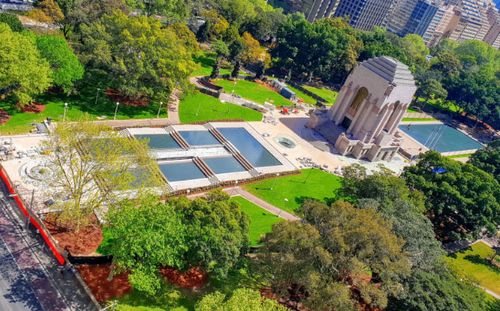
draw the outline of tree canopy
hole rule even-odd
[[[350,203],[340,201],[330,206],[314,201],[308,201],[302,206],[303,222],[284,222],[276,224],[271,232],[263,238],[264,246],[258,255],[260,264],[275,293],[286,297],[290,295],[303,302],[305,306],[317,309],[356,310],[360,303],[365,303],[373,307],[386,308],[388,296],[397,295],[402,287],[398,280],[403,276],[409,274],[410,262],[402,250],[403,242],[391,232],[392,225],[372,209],[356,209]]]
[[[11,29],[13,31],[17,32],[21,32],[24,28],[22,24],[16,15],[9,13],[2,13],[4,12],[0,13],[0,23],[4,23],[8,25]]]
[[[192,201],[182,198],[173,200],[172,203],[176,208],[178,213],[182,215],[183,223],[186,229],[188,248],[185,258],[186,262],[192,266],[200,266],[215,279],[224,279],[228,273],[240,260],[242,255],[247,252],[249,243],[248,232],[248,221],[247,217],[239,208],[237,203],[229,200],[229,196],[222,192],[212,192],[205,198],[196,199]]]
[[[27,33],[20,33],[12,31],[10,27],[4,23],[0,23],[0,55],[0,97],[12,96],[20,105],[29,103],[33,96],[41,93],[48,89],[51,84],[51,72],[48,62],[42,57],[37,49],[34,36]]]
[[[479,168],[484,171],[489,173],[493,175],[500,184],[500,139],[492,142],[485,148],[480,149],[475,152],[471,157],[469,163]]]
[[[43,58],[47,60],[52,70],[51,76],[53,81],[53,85],[57,86],[68,92],[71,90],[75,82],[79,80],[83,77],[84,71],[82,64],[80,62],[69,46],[67,42],[63,37],[52,35],[40,35],[36,37],[36,44]]]
[[[285,311],[288,309],[280,305],[275,301],[261,297],[259,291],[242,288],[236,290],[228,297],[219,292],[212,293],[204,296],[196,305],[195,310],[198,311]]]
[[[99,70],[107,75],[110,85],[129,97],[140,98],[167,99],[175,87],[186,88],[188,84],[188,77],[195,68],[195,64],[192,60],[192,50],[187,48],[185,38],[180,38],[172,27],[162,27],[161,23],[155,19],[143,16],[130,17],[119,11],[115,11],[113,15],[105,15],[99,20],[89,25],[82,25],[83,43],[81,47],[80,54],[86,66],[94,70]]]
[[[436,152],[430,151],[423,155],[417,165],[406,168],[403,175],[409,187],[420,191],[424,194],[426,201],[427,214],[433,223],[437,235],[443,240],[453,240],[477,235],[485,227],[490,233],[494,234],[500,222],[500,186],[493,176],[470,164],[464,164],[442,156]]]

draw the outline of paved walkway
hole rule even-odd
[[[0,189],[0,297],[0,310],[61,311],[96,311],[97,309],[90,298],[81,286],[71,270],[61,273],[55,260],[46,247],[39,234],[32,230],[25,230],[25,225],[14,212],[14,208]]]
[[[289,221],[296,221],[301,219],[294,215],[276,207],[261,199],[240,187],[233,187],[231,188],[224,188],[224,192],[228,193],[231,196],[240,196],[255,204],[273,214],[279,217]]]

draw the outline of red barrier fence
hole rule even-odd
[[[66,260],[48,234],[42,226],[40,220],[29,211],[24,203],[17,193],[14,186],[7,175],[3,167],[0,164],[0,177],[6,186],[9,193],[15,201],[17,206],[23,215],[28,218],[30,222],[38,231],[44,240],[46,244],[54,255],[60,265],[64,265]]]

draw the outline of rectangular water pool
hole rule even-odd
[[[480,143],[461,132],[449,126],[442,124],[413,124],[409,125],[400,125],[398,128],[428,148],[440,152],[451,152],[478,149],[482,147]]]
[[[168,134],[138,134],[133,136],[136,137],[134,138],[141,140],[147,139],[149,140],[148,144],[151,149],[180,149],[180,147],[174,139]]]
[[[184,140],[191,146],[201,146],[220,145],[220,142],[208,131],[191,131],[188,130],[184,131],[179,131],[179,133]]]
[[[235,128],[217,128],[224,137],[235,146],[244,157],[255,167],[262,167],[275,166],[282,165],[282,163],[276,159],[273,155],[244,128],[240,127]]]
[[[239,172],[245,171],[244,167],[232,156],[225,156],[223,157],[213,157],[203,158],[206,164],[211,168],[214,173],[219,174]]]
[[[193,162],[194,161],[188,160],[190,161],[169,162],[163,163],[159,163],[159,167],[161,171],[164,175],[168,181],[172,182],[199,179],[205,178],[205,176],[202,172]]]

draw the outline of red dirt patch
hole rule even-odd
[[[40,113],[44,111],[46,107],[43,104],[35,102],[30,103],[30,104],[22,106],[21,109],[22,112],[36,113]]]
[[[107,264],[103,265],[78,265],[76,268],[98,302],[104,302],[114,298],[118,298],[128,293],[132,288],[128,280],[128,274],[127,272],[115,275],[111,281],[107,280],[110,274],[111,266]]]
[[[203,287],[208,281],[208,274],[198,267],[194,267],[185,272],[181,272],[175,269],[171,268],[164,268],[160,269],[160,273],[172,284],[183,288],[190,289],[198,289]]]
[[[118,90],[110,89],[106,89],[105,93],[112,101],[117,102],[118,102],[127,106],[138,107],[144,107],[148,106],[150,102],[147,98],[133,99],[128,96],[122,95]]]
[[[44,223],[51,234],[56,240],[61,248],[69,251],[73,256],[82,256],[94,254],[101,243],[103,239],[102,231],[98,223],[96,216],[92,215],[88,226],[82,228],[77,232],[73,231],[61,226],[56,222],[55,215],[49,215],[45,216]]]
[[[0,109],[0,125],[2,125],[6,123],[11,119],[11,115],[9,115],[9,113],[4,110]]]

